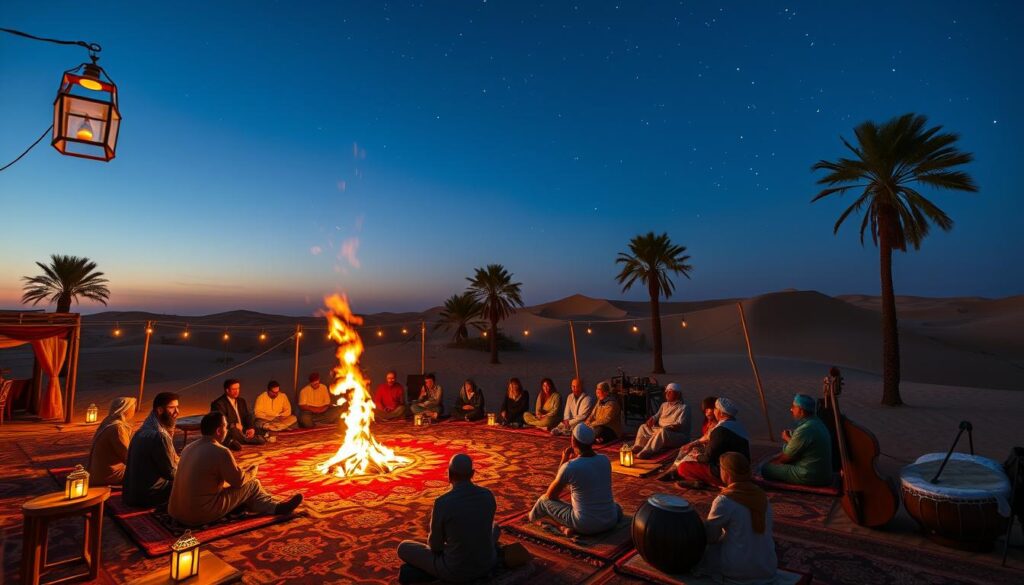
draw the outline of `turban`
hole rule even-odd
[[[681,391],[680,387],[678,383],[673,382],[666,385],[664,392],[674,392],[681,395]]]
[[[793,400],[793,404],[801,408],[810,414],[814,414],[816,409],[816,403],[813,397],[803,394],[796,394]]]
[[[732,400],[725,397],[719,397],[715,404],[716,409],[720,410],[731,416],[736,416],[738,413],[738,407]]]

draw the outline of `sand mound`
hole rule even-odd
[[[627,316],[626,311],[616,307],[607,300],[596,299],[577,294],[563,299],[537,306],[532,312],[543,317],[566,320],[609,319],[619,319]]]

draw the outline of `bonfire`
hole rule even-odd
[[[335,455],[318,465],[317,469],[322,473],[345,477],[387,473],[410,462],[409,458],[396,455],[392,450],[378,442],[372,434],[371,425],[374,418],[374,404],[359,366],[359,359],[364,349],[361,339],[353,327],[363,324],[362,319],[352,313],[345,297],[335,295],[325,298],[327,309],[324,314],[328,322],[328,336],[339,345],[336,354],[339,364],[334,369],[334,380],[329,391],[337,398],[335,404],[346,406],[341,417],[345,424],[344,440]]]

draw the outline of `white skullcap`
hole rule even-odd
[[[594,431],[584,423],[580,423],[575,426],[573,430],[572,435],[580,444],[591,445],[594,443],[595,437]]]
[[[730,399],[722,397],[717,399],[715,407],[719,410],[731,416],[736,416],[738,413],[738,405]]]
[[[665,392],[669,392],[672,391],[677,393],[681,395],[681,389],[679,384],[674,382],[670,382],[672,383],[667,384],[665,388]]]

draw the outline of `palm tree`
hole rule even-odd
[[[23,288],[24,292],[21,302],[36,305],[41,301],[57,302],[56,313],[70,313],[71,301],[79,302],[80,296],[106,305],[110,292],[106,285],[107,281],[102,272],[95,272],[96,264],[85,257],[56,255],[51,255],[51,263],[47,265],[37,262],[43,273],[33,277],[23,276],[25,283]]]
[[[878,247],[880,256],[883,377],[882,404],[894,406],[903,404],[899,393],[900,363],[897,320],[892,270],[892,250],[906,251],[908,244],[917,250],[933,223],[946,232],[953,228],[953,220],[916,190],[917,185],[969,192],[978,191],[973,179],[963,171],[952,169],[973,161],[973,155],[955,148],[959,135],[941,132],[942,126],[927,128],[926,116],[909,113],[890,120],[879,126],[869,120],[855,127],[856,145],[841,139],[854,158],[841,158],[834,162],[822,160],[812,166],[812,171],[824,170],[827,174],[816,182],[828,186],[813,198],[812,203],[832,194],[844,195],[848,190],[856,190],[860,196],[838,217],[833,230],[837,234],[841,224],[853,213],[863,211],[859,237],[863,246],[865,232],[869,227],[873,243]]]
[[[628,291],[636,281],[640,281],[647,286],[651,307],[654,365],[653,373],[664,373],[659,297],[669,298],[674,290],[674,284],[669,277],[669,273],[681,274],[689,279],[693,267],[686,263],[691,257],[685,253],[687,247],[673,244],[666,233],[659,235],[650,232],[645,235],[638,235],[629,242],[630,254],[620,252],[616,262],[623,264],[622,270],[617,277],[618,283],[623,285],[623,292]]]
[[[498,322],[514,314],[516,307],[524,307],[521,297],[521,283],[511,283],[511,275],[501,264],[490,264],[483,268],[477,268],[473,277],[466,277],[470,284],[467,291],[481,306],[481,316],[487,319],[490,324],[489,340],[492,364],[498,364],[498,337],[497,326]]]
[[[454,294],[445,301],[444,307],[439,316],[441,321],[436,324],[434,328],[448,330],[455,329],[453,342],[458,343],[468,340],[470,326],[480,330],[485,326],[485,322],[479,319],[481,312],[481,305],[468,290],[461,294]]]

